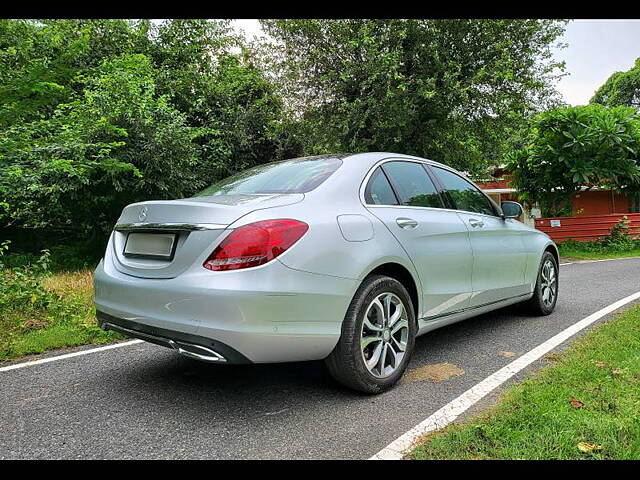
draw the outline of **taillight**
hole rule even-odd
[[[304,235],[308,229],[308,225],[300,221],[289,219],[277,219],[257,222],[245,225],[236,229],[219,244],[203,264],[205,268],[216,271],[240,269],[262,265],[277,257],[288,249]]]

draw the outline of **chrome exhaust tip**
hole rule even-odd
[[[169,345],[180,354],[186,357],[208,362],[216,362],[214,363],[226,362],[226,360],[223,356],[211,349],[200,345],[193,344],[171,340],[168,340]]]
[[[173,340],[168,338],[150,334],[127,328],[108,322],[102,322],[101,327],[106,330],[114,330],[129,336],[133,337],[172,348],[182,355],[191,358],[207,362],[218,363],[224,363],[228,361],[219,353],[207,347],[186,342]]]

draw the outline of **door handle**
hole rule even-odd
[[[471,218],[470,220],[469,218],[469,223],[472,227],[476,228],[478,227],[482,228],[484,226],[484,222],[481,220],[479,220]]]
[[[396,219],[396,221],[397,225],[401,228],[414,228],[418,225],[417,221],[410,218],[401,217]]]

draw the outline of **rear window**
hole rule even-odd
[[[196,195],[201,196],[229,195],[238,194],[251,194],[306,193],[311,191],[320,185],[342,165],[342,161],[338,158],[332,157],[305,157],[261,165],[238,173],[214,184]]]

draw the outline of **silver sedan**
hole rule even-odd
[[[515,201],[496,204],[462,174],[441,163],[391,152],[299,158],[257,166],[218,182],[190,199],[134,203],[126,207],[115,225],[104,256],[95,273],[95,299],[98,323],[103,327],[174,349],[182,355],[219,364],[324,360],[334,379],[351,388],[375,394],[393,386],[401,377],[411,357],[416,337],[439,327],[522,301],[536,314],[547,315],[554,310],[558,294],[558,250],[547,235],[516,220],[523,210]]]

